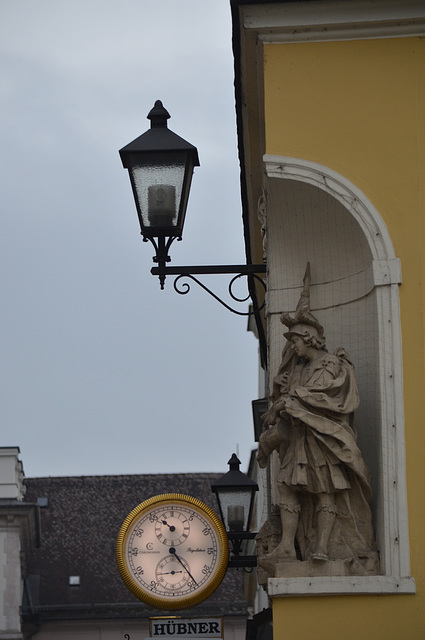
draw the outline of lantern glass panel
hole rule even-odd
[[[134,163],[131,169],[132,180],[137,197],[142,228],[148,229],[178,227],[180,223],[179,217],[186,165],[186,154],[174,154],[173,161],[166,164],[152,162],[148,164],[144,162]]]
[[[251,498],[252,492],[249,490],[248,492],[232,491],[224,491],[222,488],[219,493],[219,497],[222,514],[225,526],[228,531],[248,531],[248,520],[250,509]]]

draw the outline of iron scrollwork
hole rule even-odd
[[[193,275],[189,273],[182,273],[176,277],[173,284],[175,291],[181,295],[186,295],[190,290],[190,284],[187,282],[179,282],[184,278],[190,279],[198,285],[228,310],[235,314],[242,316],[249,316],[262,310],[265,305],[265,301],[258,307],[254,310],[246,312],[242,312],[230,306],[197,278]],[[237,296],[234,292],[233,287],[236,281],[242,277],[246,276],[254,279],[264,287],[264,291],[266,291],[266,285],[264,279],[254,273],[239,273],[230,280],[228,287],[228,292],[231,299],[239,303],[245,303],[251,296],[250,292],[243,298]]]

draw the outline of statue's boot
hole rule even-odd
[[[317,530],[318,532],[316,549],[312,554],[312,560],[325,561],[329,560],[328,551],[328,544],[330,535],[335,522],[337,510],[336,506],[333,504],[325,504],[319,505],[316,509],[317,513]]]
[[[272,552],[266,556],[267,560],[277,561],[294,560],[296,559],[296,555],[294,542],[298,524],[300,509],[300,504],[284,504],[280,506],[280,514],[282,529],[282,537],[280,542]]]

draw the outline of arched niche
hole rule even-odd
[[[410,568],[407,520],[400,314],[398,288],[401,282],[401,270],[387,229],[379,213],[365,195],[347,179],[326,167],[302,160],[278,156],[265,156],[266,238],[268,272],[267,315],[268,321],[269,371],[271,380],[277,371],[284,342],[283,331],[279,318],[282,311],[294,311],[301,291],[303,277],[307,262],[312,264],[311,309],[325,328],[328,350],[332,352],[341,345],[348,351],[356,369],[361,401],[354,420],[359,444],[372,475],[374,495],[373,514],[383,576],[351,579],[342,577],[338,580],[332,579],[329,592],[414,592],[414,582],[410,575]],[[323,577],[305,586],[302,579],[272,579],[270,596],[276,588],[276,595],[292,594],[301,580],[303,593],[323,589]]]

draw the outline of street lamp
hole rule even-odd
[[[257,559],[255,555],[242,555],[242,542],[254,538],[256,534],[250,531],[250,527],[255,495],[258,490],[258,484],[239,470],[240,461],[234,453],[229,461],[229,471],[211,484],[211,489],[215,494],[218,502],[219,512],[227,533],[229,541],[231,541],[233,554],[229,560],[229,567],[256,567]]]
[[[150,129],[120,150],[121,159],[124,167],[128,169],[143,239],[151,241],[157,251],[154,260],[162,269],[169,260],[168,251],[173,240],[182,236],[187,204],[194,167],[200,165],[197,150],[198,149],[167,128],[167,120],[171,117],[159,99],[146,117],[152,122]],[[160,275],[161,288],[164,287],[165,274]]]
[[[247,276],[250,292],[254,291],[253,278],[265,288],[264,280],[256,274],[266,272],[265,264],[198,266],[166,266],[171,260],[168,252],[174,239],[181,240],[192,177],[194,167],[200,164],[196,147],[186,141],[167,128],[167,121],[171,116],[158,99],[147,117],[151,122],[150,129],[119,151],[124,168],[128,169],[143,239],[152,243],[156,253],[153,260],[158,266],[151,268],[151,274],[159,276],[161,289],[163,289],[166,275],[175,275],[174,288],[178,293],[187,294],[190,288],[186,283],[181,290],[176,285],[181,276],[189,278],[198,284],[229,310],[240,315],[256,314],[264,305],[258,306],[254,303],[253,311],[242,313],[231,308],[196,278],[193,274],[236,274],[229,284],[229,293],[233,299],[239,302],[245,302],[249,296],[242,299],[233,295],[232,288],[234,282],[242,276]]]

